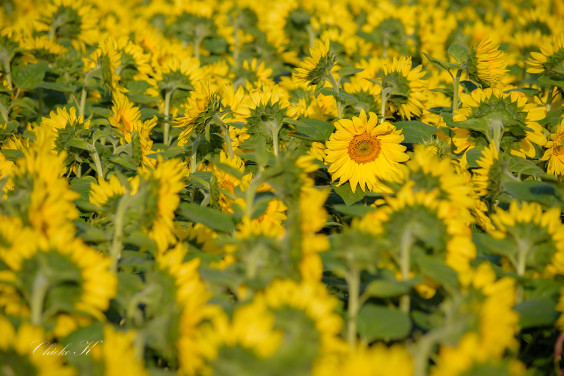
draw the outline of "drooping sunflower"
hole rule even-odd
[[[6,375],[30,375],[53,376],[75,376],[77,371],[70,367],[64,365],[65,358],[61,354],[62,346],[49,342],[42,328],[38,326],[34,326],[29,323],[24,322],[16,329],[6,317],[0,315],[0,332],[3,334],[0,337],[0,362],[2,365],[2,373]],[[48,350],[49,354],[45,354]]]
[[[554,175],[564,179],[564,119],[558,125],[553,133],[550,135],[550,139],[545,146],[546,149],[541,159],[548,161],[547,166],[547,172]]]
[[[497,208],[491,218],[496,227],[492,232],[493,236],[499,239],[506,239],[513,244],[510,249],[504,249],[502,255],[508,257],[514,269],[519,276],[525,276],[528,270],[548,277],[552,277],[557,274],[564,274],[564,226],[560,220],[560,208],[556,207],[543,212],[541,205],[535,202],[518,204],[517,201],[512,201],[507,211]]]
[[[369,119],[363,109],[358,117],[353,117],[352,120],[343,119],[335,123],[336,130],[327,142],[326,161],[330,164],[329,171],[332,175],[333,180],[340,179],[339,186],[349,180],[353,193],[358,185],[364,191],[368,188],[371,192],[382,188],[381,180],[397,181],[400,177],[399,164],[409,159],[408,155],[405,153],[406,147],[400,144],[404,138],[401,132],[397,130],[391,123],[385,122],[379,125],[377,114],[369,113]]]
[[[472,232],[467,222],[458,217],[458,213],[452,210],[447,201],[437,199],[438,191],[425,192],[424,190],[414,191],[415,182],[411,181],[397,192],[396,197],[385,196],[385,204],[376,210],[353,222],[354,227],[377,235],[385,233],[391,244],[390,253],[391,258],[401,267],[401,247],[407,247],[414,254],[422,252],[436,255],[443,259],[448,266],[457,271],[461,280],[467,277],[470,270],[470,261],[476,257],[476,248],[472,241]],[[402,270],[403,278],[407,279],[409,270]]]
[[[14,299],[1,301],[6,313],[13,313],[27,311],[33,323],[39,325],[50,323],[55,325],[52,333],[59,338],[67,335],[78,327],[89,324],[93,318],[99,321],[105,321],[104,311],[109,307],[109,301],[116,294],[117,276],[109,271],[111,260],[86,245],[72,234],[61,232],[44,241],[37,232],[33,232],[33,236],[22,238],[16,243],[12,244],[11,249],[1,252],[0,256],[8,269],[1,272],[0,284],[7,284],[16,294],[7,294]],[[62,298],[72,304],[73,309],[52,309],[52,305],[57,305]],[[63,264],[65,273],[52,272],[55,270],[60,271]]]
[[[135,376],[133,375],[146,376],[149,374],[143,364],[143,360],[138,357],[135,345],[135,338],[136,332],[132,330],[126,331],[118,331],[111,325],[105,325],[103,331],[103,340],[93,346],[91,352],[92,357],[95,361],[103,364],[104,374],[108,376]]]
[[[425,73],[422,69],[422,65],[413,68],[411,57],[403,57],[399,58],[394,58],[391,65],[385,64],[383,70],[380,75],[382,92],[387,93],[385,98],[387,103],[386,110],[390,110],[392,114],[398,112],[403,119],[409,119],[421,116],[426,98],[426,93],[427,81],[422,79]]]
[[[316,40],[314,45],[310,50],[310,56],[304,60],[296,70],[296,78],[306,82],[310,85],[318,85],[323,84],[324,81],[328,79],[332,69],[336,61],[336,57],[334,53],[330,52],[329,45],[329,41]]]
[[[466,304],[462,305],[465,311],[460,313],[461,318],[466,317],[466,330],[456,345],[445,345],[441,346],[437,363],[431,372],[431,376],[441,376],[464,375],[466,371],[480,365],[486,368],[493,367],[498,370],[511,369],[511,374],[519,375],[524,374],[524,366],[518,361],[508,361],[502,357],[508,349],[518,349],[518,343],[515,338],[515,334],[519,331],[519,314],[513,310],[516,298],[515,280],[509,277],[504,277],[498,280],[489,263],[482,263],[476,269],[466,285],[468,289],[463,293]]]
[[[564,70],[561,68],[564,61],[564,33],[560,33],[559,35],[556,35],[550,43],[540,48],[540,52],[531,52],[531,58],[526,62],[530,66],[527,70],[528,73],[539,74],[553,80],[560,80],[564,79]]]
[[[486,84],[491,87],[495,87],[501,80],[502,76],[508,72],[506,68],[508,60],[503,51],[499,50],[499,45],[495,44],[489,37],[484,38],[477,47],[472,49],[468,57],[467,72],[470,79],[483,84]]]
[[[536,154],[536,150],[533,144],[544,146],[547,142],[544,132],[544,128],[537,122],[546,116],[546,108],[532,103],[527,103],[527,97],[515,91],[506,94],[500,89],[476,89],[469,96],[463,93],[460,95],[463,106],[456,112],[453,118],[454,121],[479,120],[486,122],[488,128],[493,130],[491,135],[486,136],[480,133],[466,129],[454,128],[455,133],[453,141],[457,148],[455,152],[460,153],[473,147],[478,143],[484,144],[490,141],[488,138],[504,151],[510,151],[512,155],[533,158]]]

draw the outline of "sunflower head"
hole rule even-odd
[[[540,75],[549,79],[549,80],[560,81],[564,80],[564,32],[552,38],[554,39],[548,44],[542,47],[540,52],[531,52],[531,58],[526,62],[529,66],[527,72]]]
[[[546,149],[544,154],[541,159],[547,161],[547,172],[554,175],[558,176],[560,178],[564,178],[564,120],[562,120],[555,129],[553,133],[550,135],[550,139],[545,146]]]
[[[487,37],[481,41],[478,47],[472,49],[468,56],[467,67],[467,72],[470,79],[482,85],[493,87],[497,85],[501,80],[502,76],[508,72],[506,68],[508,60],[503,51],[499,50],[499,45],[495,44],[492,40]]]
[[[308,83],[308,85],[318,85],[322,86],[324,82],[328,79],[331,74],[331,70],[335,64],[336,60],[336,53],[330,51],[329,46],[329,41],[316,40],[314,45],[310,50],[310,57],[306,58],[296,70],[297,71],[296,76],[299,79]]]
[[[400,144],[403,140],[403,135],[390,123],[386,122],[378,124],[377,114],[370,113],[368,118],[365,112],[361,111],[360,115],[351,119],[343,119],[335,123],[336,130],[327,142],[326,160],[330,165],[329,170],[334,180],[340,179],[339,186],[349,180],[353,193],[358,184],[364,192],[367,186],[369,190],[377,190],[381,188],[380,180],[399,180],[399,164],[409,159],[405,152],[406,148]]]
[[[380,74],[381,85],[381,89],[387,103],[387,106],[392,113],[398,112],[403,119],[410,119],[415,116],[421,116],[424,104],[426,100],[426,89],[427,81],[422,79],[425,74],[422,70],[422,64],[412,69],[412,61],[410,57],[394,58],[392,65],[385,65],[383,70]]]

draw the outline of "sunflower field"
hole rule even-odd
[[[449,376],[564,375],[564,307],[564,0],[332,0],[284,0],[269,2],[243,0],[3,0],[0,5],[0,376],[165,376],[169,375],[270,376],[288,375],[341,376]]]

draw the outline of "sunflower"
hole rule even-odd
[[[564,119],[558,125],[553,133],[550,135],[550,139],[545,146],[546,149],[544,154],[541,159],[548,161],[547,166],[547,173],[555,175],[561,178],[564,178]]]
[[[135,376],[133,375],[147,376],[148,373],[143,364],[143,360],[138,358],[135,342],[136,332],[132,330],[126,331],[118,331],[111,325],[106,325],[103,329],[103,339],[101,343],[93,342],[91,349],[91,355],[94,360],[103,364],[104,374],[107,376]]]
[[[223,211],[230,213],[232,213],[231,205],[234,200],[235,188],[240,186],[243,191],[247,189],[253,174],[249,173],[238,178],[227,172],[222,169],[221,165],[225,165],[236,170],[241,174],[244,174],[245,164],[243,160],[236,155],[231,159],[222,151],[220,151],[220,165],[213,164],[212,170],[217,182],[217,185],[220,190],[219,199],[219,204]],[[222,189],[225,192],[221,192]]]
[[[509,349],[513,350],[518,348],[518,343],[515,338],[515,334],[519,331],[519,314],[513,310],[516,298],[515,280],[509,277],[504,277],[498,280],[489,263],[481,263],[473,273],[464,293],[465,304],[461,305],[465,311],[456,314],[466,318],[466,330],[456,345],[443,345],[440,349],[437,364],[431,371],[431,376],[462,375],[466,374],[465,372],[478,365],[495,366],[512,369],[515,375],[524,374],[524,367],[518,362],[508,364],[503,355]]]
[[[548,277],[552,277],[556,274],[564,274],[564,226],[560,220],[560,208],[555,207],[543,213],[541,205],[534,202],[530,203],[524,202],[519,205],[516,201],[512,201],[507,211],[497,208],[491,218],[496,227],[492,234],[495,238],[506,239],[513,245],[509,248],[504,247],[502,255],[508,257],[514,269],[519,276],[524,276],[528,270],[532,270],[536,273],[544,274]]]
[[[467,277],[470,267],[470,261],[476,257],[476,250],[472,240],[472,233],[468,224],[458,217],[458,213],[452,209],[447,201],[437,199],[438,191],[425,192],[424,190],[414,191],[415,182],[410,181],[397,192],[396,197],[385,196],[385,204],[376,210],[353,222],[353,227],[376,235],[384,234],[391,244],[390,255],[397,265],[402,265],[402,249],[411,249],[411,253],[423,251],[427,254],[434,254],[440,256],[448,266],[458,272],[461,280]],[[407,279],[409,270],[402,270],[402,278]]]
[[[109,271],[111,260],[85,244],[79,239],[65,232],[60,232],[45,241],[34,231],[33,236],[21,239],[12,245],[11,249],[1,253],[2,260],[9,268],[1,273],[0,284],[8,283],[15,292],[13,301],[2,301],[7,313],[22,311],[22,305],[30,313],[32,322],[36,324],[55,323],[54,334],[59,338],[67,335],[78,327],[89,324],[93,318],[99,321],[105,321],[104,311],[108,309],[110,299],[116,294],[117,276]],[[49,304],[56,304],[63,296],[66,301],[72,304],[72,310],[58,308],[55,312]],[[64,264],[65,274],[55,273],[52,270],[58,270]]]
[[[111,115],[108,119],[111,125],[119,130],[124,136],[126,142],[131,142],[131,134],[133,131],[141,128],[141,124],[140,117],[141,115],[139,107],[135,107],[133,102],[124,94],[120,92],[114,92],[112,103]]]
[[[241,222],[237,227],[235,235],[238,239],[245,239],[254,236],[265,236],[280,239],[283,237],[286,231],[282,222],[288,218],[285,213],[287,209],[283,202],[277,199],[272,199],[269,202],[265,212],[257,218],[250,218],[246,216],[243,217]],[[242,199],[236,199],[233,204],[238,205],[244,211],[246,207],[246,202]]]
[[[375,112],[380,110],[380,102],[381,89],[379,85],[377,85],[363,77],[357,76],[349,77],[349,82],[343,84],[343,88],[346,93],[350,94],[356,98],[357,102],[350,106],[353,113],[353,115],[363,110],[366,112]],[[345,116],[349,113],[345,110]]]
[[[242,67],[238,73],[236,78],[234,81],[236,87],[239,82],[244,83],[245,88],[250,91],[255,88],[259,88],[263,86],[271,86],[275,83],[270,77],[273,71],[271,68],[266,68],[264,61],[259,63],[257,59],[253,58],[250,62],[247,60],[244,61]]]
[[[414,191],[424,191],[428,192],[439,191],[437,199],[444,200],[448,202],[451,206],[453,211],[458,211],[460,217],[470,218],[469,210],[474,206],[474,200],[472,196],[472,189],[463,175],[457,172],[453,164],[452,160],[448,157],[441,159],[434,150],[435,147],[428,148],[422,145],[415,145],[415,150],[411,158],[406,165],[407,169],[403,171],[401,180],[399,182],[400,186],[404,185],[409,181],[415,182],[413,187]]]
[[[502,76],[508,72],[506,68],[508,60],[504,53],[499,49],[499,45],[495,44],[488,36],[479,43],[477,48],[472,49],[468,57],[467,72],[470,79],[479,83],[486,84],[491,87],[495,87],[501,80]]]
[[[411,57],[403,57],[399,58],[394,58],[391,66],[386,64],[380,74],[381,84],[381,90],[385,96],[383,101],[387,103],[387,107],[393,113],[398,112],[403,119],[409,119],[421,116],[426,98],[426,93],[427,81],[422,79],[425,73],[422,69],[422,64],[412,69],[412,62]]]
[[[402,133],[390,123],[386,122],[378,124],[377,114],[369,113],[369,119],[363,109],[358,117],[353,117],[352,120],[343,119],[335,123],[336,130],[326,143],[327,148],[326,162],[330,164],[329,171],[332,175],[333,180],[340,179],[339,186],[349,180],[353,193],[358,184],[363,191],[367,188],[372,191],[381,188],[380,180],[387,180],[396,181],[400,178],[399,165],[410,158],[405,153],[406,147],[399,144],[404,140]]]
[[[540,52],[531,52],[531,57],[526,63],[530,66],[527,70],[528,73],[539,74],[553,80],[560,80],[564,79],[564,73],[562,69],[562,65],[564,61],[564,34],[562,32],[554,37],[551,42],[540,48]]]
[[[31,227],[47,238],[61,231],[68,231],[73,235],[75,231],[72,221],[78,218],[78,211],[73,201],[78,198],[79,194],[69,189],[67,180],[62,176],[66,170],[65,165],[66,154],[64,152],[57,155],[50,150],[50,145],[46,143],[38,143],[32,147],[22,150],[23,158],[18,159],[11,173],[9,184],[15,188],[6,193],[6,199],[0,203],[0,207],[4,208],[7,214],[20,217],[26,225]]]
[[[24,322],[16,329],[5,316],[0,316],[0,332],[3,334],[0,337],[0,362],[2,365],[2,373],[6,375],[30,375],[53,376],[72,376],[76,375],[76,370],[64,365],[65,357],[61,355],[62,347],[48,341],[41,327],[34,326],[29,323]],[[45,354],[48,348],[49,354]]]
[[[483,149],[481,158],[477,160],[479,168],[474,170],[473,173],[472,180],[476,194],[483,197],[489,194],[494,196],[502,192],[501,181],[501,176],[503,172],[503,168],[497,151],[493,144],[490,144],[489,146]]]
[[[329,45],[329,41],[316,40],[314,45],[310,50],[310,56],[304,60],[296,70],[296,78],[308,83],[308,85],[321,85],[328,79],[331,74],[331,70],[335,64],[336,60],[336,55],[330,52]]]
[[[47,33],[49,39],[54,40],[69,48],[71,43],[76,50],[81,52],[85,52],[87,46],[96,44],[99,35],[98,28],[98,18],[96,12],[89,3],[81,0],[77,1],[71,0],[54,0],[45,5],[45,10],[39,18],[36,27],[38,31]]]
[[[487,141],[495,142],[496,147],[506,151],[510,150],[512,155],[532,158],[537,154],[534,144],[542,146],[546,144],[547,140],[544,134],[544,128],[537,122],[546,116],[546,108],[528,102],[526,96],[517,92],[504,93],[501,89],[476,89],[469,95],[461,93],[460,97],[463,105],[455,114],[453,118],[454,122],[469,120],[481,120],[485,121],[489,129],[486,136]],[[456,153],[460,153],[475,146],[478,140],[484,141],[484,135],[466,129],[454,128],[455,135],[453,141],[456,147]]]

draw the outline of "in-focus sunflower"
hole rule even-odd
[[[553,133],[550,135],[550,139],[545,146],[546,149],[544,154],[541,159],[548,161],[547,166],[547,172],[554,175],[564,179],[564,119],[558,125]]]
[[[336,58],[334,53],[330,52],[329,45],[329,41],[316,40],[314,45],[310,50],[310,56],[304,60],[296,70],[297,71],[296,76],[299,79],[308,83],[308,85],[322,85],[324,81],[328,80],[331,74],[331,70],[335,64]]]
[[[30,375],[53,376],[72,376],[76,375],[76,370],[64,365],[65,358],[61,355],[62,349],[60,345],[49,342],[41,327],[31,325],[30,323],[24,322],[16,329],[6,317],[0,315],[0,353],[0,358],[1,370],[3,375]]]
[[[405,153],[406,147],[400,144],[404,138],[401,132],[390,123],[386,122],[379,124],[377,114],[370,113],[368,119],[366,113],[362,110],[359,116],[351,119],[343,119],[335,123],[336,130],[327,142],[326,162],[330,164],[329,171],[332,175],[333,180],[340,179],[339,186],[349,180],[353,193],[358,185],[364,192],[367,188],[371,191],[382,189],[381,180],[397,181],[400,177],[399,164],[409,159],[408,155]]]
[[[495,44],[489,37],[487,37],[481,41],[477,48],[473,48],[468,56],[467,71],[469,78],[479,83],[486,84],[491,87],[495,87],[501,80],[502,76],[508,72],[506,68],[508,60],[503,51],[499,50],[499,45]]]
[[[387,104],[385,110],[389,109],[392,114],[398,112],[403,119],[408,119],[421,116],[426,98],[426,93],[427,81],[422,79],[425,73],[422,69],[422,65],[413,68],[411,57],[402,57],[400,58],[394,58],[391,65],[385,64],[383,70],[380,76],[381,82],[381,89],[384,96],[384,100]],[[379,114],[383,116],[386,114]]]

